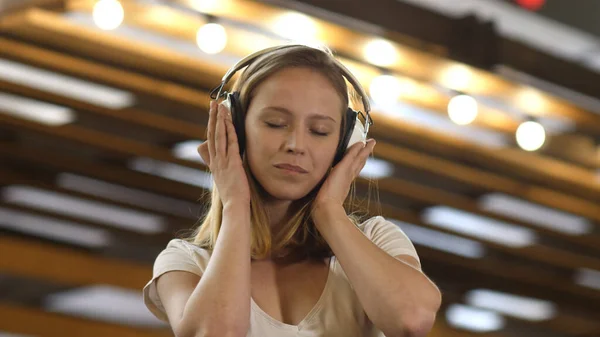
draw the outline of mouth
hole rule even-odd
[[[286,171],[298,173],[304,174],[309,172],[307,171],[301,167],[295,165],[287,164],[277,164],[273,166],[275,167]]]

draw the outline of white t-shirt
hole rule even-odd
[[[285,324],[271,317],[266,313],[251,299],[251,308],[250,327],[247,337],[282,337],[295,336],[362,337],[383,336],[380,330],[376,328],[366,315],[352,286],[337,259],[333,256],[329,263],[329,273],[323,293],[317,303],[304,319],[297,325]],[[168,319],[157,292],[155,282],[156,278],[168,271],[187,271],[201,276],[208,264],[210,252],[180,239],[172,239],[165,248],[158,256],[153,267],[153,277],[143,289],[144,302],[150,311],[158,318],[168,323]],[[398,226],[382,217],[377,215],[358,225],[362,232],[379,247],[392,256],[405,254],[413,257],[420,263],[419,258],[413,245],[409,239]]]

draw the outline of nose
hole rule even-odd
[[[306,151],[305,145],[306,147],[305,133],[303,127],[294,127],[296,128],[291,128],[287,135],[285,143],[285,148],[286,152],[296,154],[304,154]]]

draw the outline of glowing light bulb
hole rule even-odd
[[[189,3],[190,7],[196,10],[203,12],[209,12],[217,8],[219,0],[191,0],[187,3]]]
[[[398,58],[398,54],[394,46],[389,42],[385,40],[378,39],[370,42],[365,46],[364,51],[364,55],[368,62],[378,66],[389,66],[397,62]]]
[[[204,52],[208,54],[215,54],[221,52],[225,47],[227,43],[227,35],[224,27],[218,24],[214,23],[208,23],[199,28],[197,32],[196,38],[196,42],[199,48]]]
[[[276,33],[287,39],[289,39],[299,43],[306,44],[311,46],[318,45],[317,38],[318,29],[313,19],[303,14],[295,12],[288,12],[277,17],[273,24],[273,28]]]
[[[369,86],[369,93],[376,104],[384,106],[394,105],[401,97],[409,97],[415,95],[418,89],[414,81],[406,78],[400,78],[389,75],[381,75],[372,79],[372,80]]]
[[[374,78],[371,82],[369,86],[369,92],[375,103],[382,105],[390,105],[395,103],[399,98],[401,89],[400,85],[400,81],[395,77],[390,75],[381,75]]]
[[[468,88],[471,83],[473,78],[473,74],[470,69],[465,66],[461,65],[453,65],[443,71],[441,75],[441,80],[442,84],[449,88],[459,91],[464,91]]]
[[[533,151],[537,150],[542,147],[546,139],[546,135],[544,127],[540,124],[536,122],[532,121],[526,121],[520,125],[517,129],[516,134],[516,140],[518,145],[524,150],[529,151]]]
[[[547,106],[546,101],[540,92],[534,89],[523,89],[518,92],[516,96],[516,103],[518,107],[526,111],[533,113],[537,115],[542,114],[547,110]]]
[[[466,95],[457,95],[450,100],[448,104],[448,114],[450,119],[455,123],[459,125],[465,125],[469,124],[474,121],[478,113],[478,108],[477,101],[473,97]]]
[[[118,0],[99,0],[94,6],[92,15],[94,23],[101,29],[106,30],[111,30],[115,29],[120,26],[124,19],[124,10],[121,4]]]

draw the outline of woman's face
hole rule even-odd
[[[334,87],[327,78],[317,71],[309,68],[288,68],[279,71],[269,77],[256,88],[248,110],[245,123],[246,137],[246,148],[249,166],[256,179],[270,196],[277,200],[296,201],[308,194],[322,179],[332,164],[340,136],[340,127],[342,120],[342,101]]]

